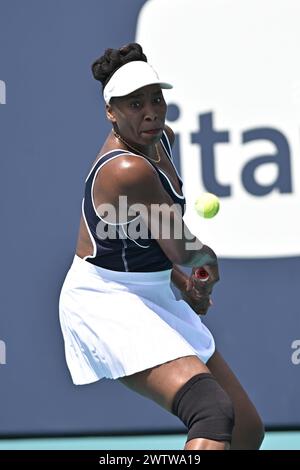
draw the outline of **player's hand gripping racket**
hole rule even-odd
[[[209,279],[209,275],[205,269],[203,268],[197,268],[195,271],[194,276],[201,281],[205,282]]]
[[[202,267],[201,268],[197,268],[195,271],[194,276],[201,281],[204,282],[208,281],[209,277],[209,275],[207,271]],[[213,304],[212,300],[210,298],[209,301],[210,306],[214,305]]]

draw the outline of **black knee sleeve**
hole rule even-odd
[[[178,391],[174,399],[172,410],[173,414],[179,417],[188,428],[188,434],[187,441],[197,438],[204,438],[219,441],[231,441],[231,436],[234,423],[234,415],[233,406],[231,400],[227,394],[212,375],[208,373],[202,373],[194,376]]]

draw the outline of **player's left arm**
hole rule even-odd
[[[171,278],[171,279],[173,283],[181,292],[185,292],[187,288],[188,282],[189,277],[176,265],[174,264],[172,269]],[[168,137],[171,147],[173,146],[175,139],[175,135],[173,131],[169,126],[165,124],[164,129]]]
[[[185,292],[187,288],[189,278],[178,266],[174,264],[172,269],[171,278],[171,279],[173,283],[181,292]],[[175,139],[175,135],[172,129],[167,125],[166,126],[165,124],[164,129],[168,137],[171,147],[173,146]]]
[[[199,293],[194,289],[189,276],[180,269],[177,265],[173,264],[171,275],[171,281],[181,293],[182,299],[186,301],[197,314],[205,314],[211,304],[211,301],[209,295],[204,295],[200,298]],[[164,129],[167,134],[171,147],[173,146],[175,139],[175,135],[172,129],[167,125],[165,125]]]
[[[184,292],[187,290],[188,286],[189,278],[177,265],[173,264],[171,275],[171,280],[180,292]]]

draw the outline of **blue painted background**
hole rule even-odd
[[[0,123],[1,295],[0,338],[6,345],[6,364],[0,364],[0,431],[1,435],[143,431],[182,429],[180,421],[152,403],[128,390],[118,383],[108,380],[82,387],[73,387],[65,364],[63,344],[58,322],[58,298],[61,285],[74,253],[79,222],[84,179],[109,127],[105,120],[99,88],[90,71],[90,64],[108,47],[117,47],[134,40],[136,19],[144,0],[51,0],[0,0],[0,79],[6,82],[6,105],[0,105]],[[214,293],[215,306],[207,318],[207,324],[214,332],[219,348],[251,396],[268,426],[300,426],[300,366],[292,363],[292,342],[300,337],[299,304],[299,258],[263,260],[220,260],[221,280]]]

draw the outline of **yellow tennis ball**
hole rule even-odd
[[[196,211],[199,216],[206,218],[212,218],[218,213],[220,205],[220,202],[217,196],[211,193],[206,192],[199,196],[195,202],[194,206]]]

